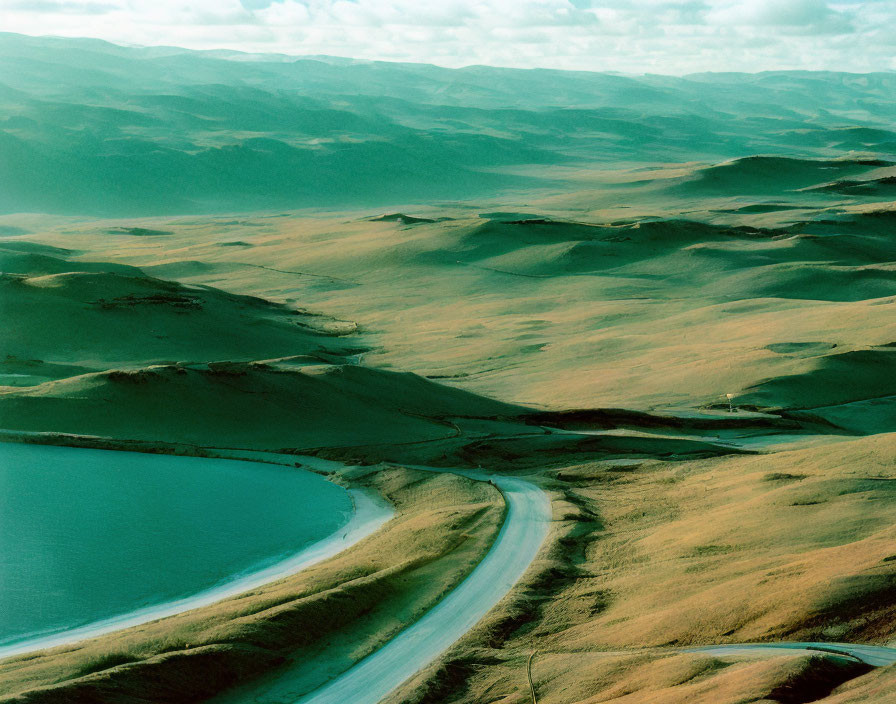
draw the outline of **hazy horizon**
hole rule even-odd
[[[190,52],[217,54],[217,58],[228,58],[220,54],[232,54],[267,60],[278,58],[285,60],[321,60],[330,59],[361,64],[370,63],[381,63],[416,64],[452,70],[463,70],[477,67],[529,71],[557,71],[601,74],[628,77],[663,76],[682,78],[706,74],[711,75],[737,74],[756,75],[767,73],[836,73],[862,75],[879,73],[896,74],[896,68],[862,71],[848,71],[835,69],[777,68],[750,70],[705,70],[682,73],[651,71],[628,71],[593,68],[561,68],[544,65],[519,66],[479,63],[449,65],[433,61],[368,58],[349,55],[313,53],[291,53],[241,50],[225,46],[216,46],[199,49],[175,44],[134,43],[90,36],[69,36],[58,34],[36,34],[0,31],[0,37],[4,34],[21,36],[44,40],[95,40],[126,49],[168,49]]]

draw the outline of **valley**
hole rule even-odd
[[[103,486],[125,466],[112,456],[179,462],[220,463],[213,485],[227,504],[208,529],[283,539],[267,558],[331,541],[320,559],[191,609],[0,660],[0,701],[8,704],[329,701],[578,704],[582,703],[889,702],[895,685],[896,500],[896,137],[891,73],[781,72],[632,77],[608,74],[260,57],[3,35],[0,140],[0,215],[0,430],[13,455],[39,449],[106,458],[87,484],[66,474],[73,487]],[[305,494],[295,504],[330,521],[320,534],[284,535],[272,509],[234,506],[252,492],[224,476],[233,463],[317,481],[344,501],[338,513]],[[349,542],[339,537],[358,491],[376,504],[379,518]],[[65,79],[59,82],[33,63],[38,54]]]

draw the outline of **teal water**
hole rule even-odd
[[[73,628],[198,593],[244,573],[265,567],[338,530],[352,515],[352,503],[347,491],[314,474],[300,469],[258,463],[0,442],[0,644]]]

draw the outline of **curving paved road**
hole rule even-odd
[[[509,591],[531,564],[546,537],[551,516],[551,504],[546,494],[532,483],[515,477],[490,476],[480,472],[455,471],[470,478],[492,481],[503,493],[507,506],[506,518],[495,542],[481,562],[458,586],[419,620],[407,627],[385,645],[315,691],[302,696],[299,668],[293,673],[289,667],[261,683],[239,693],[238,700],[244,704],[375,704],[433,661],[479,622]],[[238,701],[226,695],[219,701]]]
[[[745,654],[772,651],[794,651],[808,653],[822,652],[849,657],[874,667],[883,667],[896,663],[896,648],[861,644],[836,643],[824,642],[775,642],[767,643],[732,644],[704,646],[686,649],[685,652],[697,652],[718,655]]]

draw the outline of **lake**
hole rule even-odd
[[[75,628],[193,595],[272,565],[339,530],[352,516],[352,499],[346,490],[306,470],[262,463],[0,442],[0,645]]]

